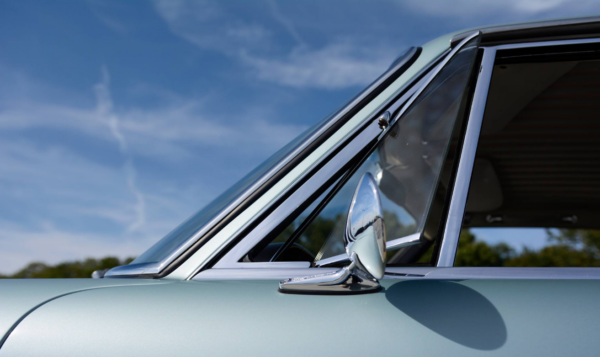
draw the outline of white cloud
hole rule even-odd
[[[506,0],[502,1],[492,0],[456,0],[452,1],[442,0],[430,0],[426,1],[418,0],[407,0],[400,3],[403,6],[408,6],[415,10],[428,14],[445,17],[470,17],[476,15],[489,15],[498,16],[502,14],[506,14],[528,16],[539,14],[548,14],[559,9],[560,13],[552,14],[558,17],[563,17],[565,13],[573,11],[582,11],[586,9],[598,9],[598,5],[597,1],[591,0]]]
[[[269,2],[270,12],[278,27],[271,29],[264,23],[255,23],[240,19],[222,7],[223,3],[213,1],[204,1],[198,2],[159,0],[155,2],[157,12],[165,21],[172,32],[204,50],[212,50],[242,61],[257,79],[285,86],[300,88],[308,88],[337,89],[367,85],[385,71],[397,53],[397,47],[379,45],[367,40],[343,39],[335,38],[321,46],[309,46],[304,41],[290,19],[283,15],[274,2]],[[297,44],[291,48],[286,48],[275,42],[270,34],[280,30],[281,25]]]
[[[19,76],[22,93],[14,100],[3,95],[4,91],[14,85],[10,80],[0,84],[0,130],[6,132],[37,128],[59,128],[73,130],[83,134],[110,142],[117,141],[121,152],[139,156],[145,156],[163,160],[177,160],[178,156],[191,156],[190,146],[209,146],[234,148],[244,144],[257,148],[259,154],[272,152],[281,147],[306,129],[305,125],[281,124],[272,121],[273,115],[268,108],[259,107],[245,108],[233,118],[228,114],[211,110],[207,107],[205,98],[182,98],[171,93],[161,94],[166,98],[159,106],[151,108],[133,106],[116,108],[111,97],[108,74],[105,70],[101,70],[101,81],[94,86],[95,104],[88,107],[73,103],[54,98],[50,104],[45,99],[45,94],[60,90],[45,85],[23,75]],[[10,70],[0,68],[0,75]]]
[[[120,128],[120,123],[119,116],[113,112],[113,104],[110,89],[110,76],[107,69],[104,65],[102,68],[102,80],[94,86],[97,101],[96,112],[100,121],[107,123],[111,133],[118,143],[121,152],[125,159],[124,170],[126,176],[127,186],[132,194],[135,198],[135,207],[136,217],[128,226],[128,231],[134,231],[139,229],[145,224],[146,218],[145,198],[143,194],[137,186],[136,181],[137,172],[134,163],[134,159],[128,148],[127,142]]]
[[[298,45],[302,46],[306,45],[304,41],[296,29],[292,21],[280,11],[279,7],[275,1],[276,0],[269,0],[268,3],[272,14],[274,19],[282,25],[285,30],[289,33],[292,38],[294,38]]]
[[[370,83],[385,71],[394,58],[394,53],[388,48],[375,48],[342,42],[332,44],[317,50],[311,50],[304,47],[299,48],[282,58],[263,58],[247,54],[242,55],[243,61],[254,69],[257,77],[262,80],[292,87],[307,88],[314,88],[337,89],[355,86],[364,86]]]
[[[66,231],[56,228],[50,222],[45,222],[38,227],[26,227],[6,222],[0,222],[0,273],[10,274],[24,267],[25,264],[35,261],[53,264],[69,260],[77,260],[92,257],[116,256],[122,258],[139,255],[141,246],[148,245],[148,241],[117,240],[106,235]]]
[[[224,53],[235,53],[241,48],[249,48],[264,47],[268,45],[271,35],[270,31],[258,23],[253,23],[231,15],[222,9],[222,4],[212,1],[204,0],[196,1],[174,0],[156,0],[155,5],[157,12],[165,21],[172,32],[190,42],[204,49],[214,50]]]
[[[112,167],[91,161],[64,147],[34,144],[24,140],[2,140],[0,144],[0,196],[5,214],[0,222],[0,273],[9,273],[32,261],[37,260],[53,263],[68,259],[78,259],[116,255],[121,257],[138,255],[198,208],[198,198],[210,198],[211,191],[203,195],[196,192],[188,197],[189,192],[166,190],[160,182],[150,183],[154,191],[144,197],[147,202],[146,213],[149,219],[135,229],[128,229],[139,220],[139,208],[136,201],[132,201],[130,189],[123,181],[128,176],[118,167]],[[6,215],[7,210],[17,213],[18,217],[8,221],[12,214]]]
[[[206,184],[214,175],[200,175],[192,180],[178,180],[179,169],[199,164],[193,157],[217,161],[227,156],[216,154],[226,148],[237,154],[231,162],[217,164],[219,168],[235,173],[235,169],[228,168],[275,151],[304,130],[305,126],[274,123],[269,118],[273,116],[263,110],[248,108],[235,117],[227,117],[223,114],[211,115],[201,99],[175,97],[159,101],[155,108],[116,105],[113,101],[108,73],[104,70],[101,79],[88,93],[92,100],[82,99],[81,93],[73,93],[74,101],[67,95],[52,98],[52,103],[47,102],[48,93],[61,92],[23,75],[19,76],[20,94],[9,97],[10,80],[0,83],[0,163],[0,209],[7,213],[1,218],[14,223],[0,222],[0,272],[7,273],[35,259],[40,259],[51,263],[66,259],[78,259],[109,254],[122,256],[138,254],[212,199],[224,188]],[[85,145],[63,142],[60,135],[67,132],[78,140],[93,141],[102,151],[98,153],[81,151]],[[174,169],[174,179],[157,177],[155,172],[143,171],[139,164],[144,160],[147,166],[163,165]],[[28,138],[28,133],[41,131],[51,140]],[[205,168],[197,167],[186,175],[204,172]],[[188,160],[180,164],[175,160]]]

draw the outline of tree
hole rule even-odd
[[[554,243],[539,250],[534,250],[526,248],[518,254],[511,247],[506,244],[489,245],[482,241],[477,241],[476,237],[468,230],[462,230],[455,263],[456,266],[507,267],[600,267],[600,231],[596,230],[572,229],[547,229],[548,243]]]
[[[116,266],[129,264],[134,258],[129,258],[121,260],[115,257],[106,257],[101,259],[97,259],[89,258],[82,261],[73,261],[60,263],[56,265],[49,265],[39,262],[34,262],[29,264],[24,268],[9,276],[0,276],[0,278],[81,278],[91,278],[92,271],[99,270],[103,270],[112,268]]]
[[[506,244],[489,245],[481,241],[476,241],[476,237],[468,230],[462,230],[460,237],[455,262],[455,266],[476,266],[483,267],[504,266],[506,262],[513,258],[515,254],[514,250]]]

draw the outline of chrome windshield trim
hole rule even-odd
[[[378,107],[369,118],[364,121],[365,124],[370,123],[377,118],[386,107],[390,112],[394,112],[404,105],[407,101],[415,92],[419,88],[427,82],[432,70],[439,64],[440,60],[446,57],[451,50],[446,50],[419,71],[414,77],[396,92],[400,94],[392,96]],[[346,137],[355,137],[348,143],[347,139],[334,146],[322,159],[315,163],[312,167],[317,166],[324,161],[334,161],[338,154],[331,159],[331,153],[338,151],[340,147],[351,145],[353,140],[356,140],[356,134],[365,130],[365,125],[361,125],[350,132]],[[222,257],[214,266],[220,268],[232,268],[239,262],[236,260],[231,260],[226,264]],[[243,244],[244,249],[250,249],[255,245],[248,242],[248,235],[237,245]],[[206,263],[197,267],[187,280],[194,278],[193,277],[205,268]],[[212,253],[207,261],[214,259],[220,252],[227,248],[222,248]],[[258,213],[255,217],[258,217],[272,206],[272,203]],[[243,231],[255,220],[246,223],[239,231]],[[275,202],[290,190],[287,190],[279,195],[273,202]],[[303,174],[296,182],[300,181],[312,172]],[[236,238],[231,237],[224,246]],[[356,153],[360,150],[354,149]],[[282,218],[277,222],[281,222]],[[238,258],[241,259],[243,255]],[[231,249],[235,249],[237,246]]]
[[[414,245],[421,243],[421,233],[415,233],[410,235],[392,240],[386,243],[386,251],[391,251]],[[347,254],[340,254],[328,258],[322,259],[314,263],[317,267],[324,266],[349,260]]]
[[[496,53],[495,48],[484,48],[484,52],[473,98],[466,131],[453,190],[437,265],[439,267],[449,267],[453,266],[461,228],[470,182],[481,126],[483,119]]]
[[[291,212],[287,212],[292,208],[295,209],[298,205],[309,197],[304,193],[298,191],[305,190],[312,193],[320,183],[312,183],[317,175],[318,177],[329,165],[318,171],[311,179],[295,192],[290,198],[294,204],[282,204],[282,206],[289,206],[284,213],[279,212],[281,206],[267,217],[240,242],[234,247],[222,258],[213,266],[216,268],[234,268],[241,264],[240,260],[269,232],[276,227],[275,221],[278,224],[283,218],[288,216]],[[398,99],[391,105],[400,108],[394,120],[387,126],[385,130],[380,130],[377,139],[378,141],[382,139],[384,135],[410,106],[455,55],[459,51],[471,40],[480,35],[480,33],[476,31],[466,38],[457,46],[444,56],[442,60],[425,76],[408,97],[400,106]],[[331,161],[337,161],[341,160],[339,154]],[[202,267],[200,267],[190,276],[192,277],[198,273]],[[364,144],[358,144],[354,143],[351,145],[364,147]],[[338,161],[334,166],[340,166]],[[278,213],[281,217],[279,218],[275,217]],[[351,149],[356,152],[359,150]],[[398,245],[402,242],[398,241]]]
[[[104,275],[104,277],[114,277],[130,275],[142,275],[153,274],[157,272],[158,268],[158,264],[154,263],[141,263],[139,264],[133,264],[122,266],[118,266],[107,271]]]
[[[405,58],[394,63],[378,78],[370,85],[349,102],[336,112],[311,135],[302,142],[297,145],[299,146],[277,163],[267,172],[248,188],[231,201],[227,206],[216,214],[214,218],[207,223],[176,248],[166,257],[160,261],[155,263],[143,263],[149,265],[145,274],[158,274],[193,245],[197,241],[219,223],[237,207],[245,201],[248,197],[262,186],[277,173],[339,121],[343,118],[359,105],[391,77],[396,74],[399,76],[409,68],[419,56],[421,52],[421,47],[412,47],[407,50]],[[119,275],[138,275],[138,269],[129,265],[118,267]],[[399,89],[402,90],[414,82],[411,81]],[[408,64],[411,64],[398,74],[397,72]],[[106,276],[111,275],[108,270]],[[386,105],[388,101],[382,104]]]

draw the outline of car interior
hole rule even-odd
[[[581,59],[576,59],[581,53],[574,53],[553,58],[549,56],[522,56],[498,58],[494,68],[473,170],[463,224],[455,266],[596,266],[598,258],[600,219],[600,124],[598,112],[600,108],[600,60],[594,58],[594,51],[586,51]],[[474,244],[479,241],[499,253],[500,258],[487,261],[472,257]]]

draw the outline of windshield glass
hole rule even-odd
[[[279,162],[292,152],[306,139],[319,129],[330,117],[326,117],[313,128],[309,129],[285,146],[227,190],[202,209],[190,217],[160,240],[149,249],[133,261],[132,264],[145,263],[154,263],[162,260],[218,214],[222,210],[240,195]]]
[[[149,249],[133,261],[131,264],[148,263],[155,263],[160,262],[186,241],[217,215],[278,163],[296,149],[308,138],[318,131],[344,108],[367,92],[371,91],[376,86],[380,84],[379,81],[386,76],[387,72],[377,79],[368,87],[341,106],[331,114],[320,121],[314,126],[303,133],[264,162],[219,196],[204,208],[189,218],[155,244]],[[390,69],[395,68],[398,64],[411,59],[417,53],[416,48],[411,47],[395,60]]]

